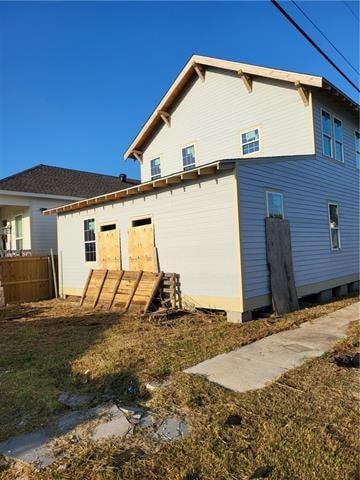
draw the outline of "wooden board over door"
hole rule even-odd
[[[120,229],[116,228],[111,230],[101,231],[98,232],[98,243],[99,265],[101,269],[117,270],[121,270],[121,257],[120,234],[119,230]]]
[[[155,245],[153,224],[138,226],[129,228],[128,233],[129,266],[131,271],[157,272],[157,263]]]

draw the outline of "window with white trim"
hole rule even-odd
[[[23,217],[20,213],[20,215],[16,215],[14,218],[15,222],[15,238],[16,250],[22,250],[23,248]]]
[[[186,170],[191,169],[195,167],[195,146],[193,145],[189,145],[189,146],[182,148],[182,152],[183,170]]]
[[[356,161],[356,165],[359,170],[360,168],[360,133],[357,131],[355,131],[355,143]]]
[[[245,132],[241,134],[242,152],[243,155],[247,155],[256,152],[260,150],[260,141],[259,130],[257,127],[256,129],[249,131]]]
[[[328,210],[329,226],[330,234],[331,250],[339,250],[341,247],[340,233],[339,224],[339,213],[338,204],[334,203],[328,203]]]
[[[322,138],[323,154],[327,156],[332,157],[332,137],[331,118],[331,114],[324,110],[321,110],[321,116],[322,134]]]
[[[284,218],[283,201],[283,197],[282,193],[277,192],[273,191],[266,191],[267,216],[270,218],[275,218],[282,219]]]
[[[151,170],[151,179],[153,180],[157,179],[161,177],[161,172],[160,157],[158,157],[156,158],[151,160],[150,164]]]
[[[86,262],[96,262],[96,248],[95,225],[95,219],[91,218],[93,219],[88,219],[84,220],[84,237],[85,259]]]
[[[340,120],[335,117],[333,119],[334,141],[334,147],[335,159],[339,161],[343,162],[343,129],[341,120]]]

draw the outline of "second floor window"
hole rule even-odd
[[[332,157],[332,136],[331,121],[331,117],[329,113],[323,110],[322,111],[322,136],[323,154],[327,156]]]
[[[96,262],[96,249],[95,226],[95,219],[85,219],[84,222],[84,234],[85,256],[85,262]]]
[[[251,154],[252,153],[257,152],[260,150],[260,146],[259,129],[255,129],[241,134],[242,152],[243,155]]]
[[[191,169],[195,167],[195,145],[191,145],[186,147],[182,148],[182,153],[183,169],[186,170]]]
[[[360,133],[357,131],[355,131],[355,142],[356,160],[356,165],[359,170],[360,168]]]
[[[335,159],[339,161],[343,161],[343,135],[342,122],[338,119],[334,117],[333,121],[334,129],[334,135],[335,155]]]
[[[161,177],[161,172],[160,157],[151,160],[151,178],[152,180],[157,179]]]

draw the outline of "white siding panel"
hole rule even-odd
[[[162,176],[182,170],[181,146],[196,143],[197,165],[227,158],[237,158],[241,156],[240,132],[256,127],[260,127],[261,151],[253,156],[275,156],[309,154],[314,153],[314,146],[312,128],[312,112],[310,106],[305,107],[294,85],[269,79],[254,79],[252,94],[248,93],[241,79],[232,73],[211,69],[206,71],[206,79],[204,83],[197,79],[188,89],[171,112],[171,128],[163,124],[144,151],[141,173],[142,182],[150,179],[150,159],[160,156]]]
[[[97,264],[86,263],[84,256],[83,233],[83,219],[95,217],[97,230],[101,223],[117,222],[120,228],[123,269],[128,269],[128,257],[127,232],[133,218],[151,216],[154,224],[156,242],[161,270],[179,273],[182,293],[192,297],[201,296],[234,298],[240,306],[242,296],[241,291],[238,237],[236,224],[235,179],[233,172],[208,179],[121,201],[109,203],[99,207],[72,213],[58,215],[58,237],[62,268],[62,280],[65,290],[83,288],[89,268],[96,268]]]

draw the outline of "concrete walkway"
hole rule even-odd
[[[272,335],[228,353],[216,356],[184,371],[187,373],[203,375],[211,381],[238,392],[244,392],[261,388],[283,374],[288,370],[300,365],[307,359],[320,356],[336,342],[346,336],[347,327],[349,323],[360,319],[360,304],[356,303],[330,314],[302,324],[297,328]]]

